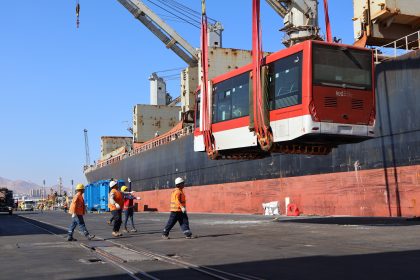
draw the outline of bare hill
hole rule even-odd
[[[40,186],[35,183],[22,180],[11,180],[1,177],[0,178],[0,188],[5,187],[12,190],[16,193],[20,193],[27,194],[29,193],[31,189],[38,189],[42,187]]]

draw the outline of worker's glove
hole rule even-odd
[[[137,200],[141,200],[141,198],[140,197],[136,197]]]
[[[128,182],[131,183],[131,179],[129,178],[128,177]]]
[[[181,209],[182,213],[186,213],[186,208],[185,207],[181,207]]]
[[[119,210],[121,208],[119,204],[117,202],[115,205],[117,210]]]
[[[131,191],[130,194],[132,195],[136,192],[133,191]]]
[[[72,215],[72,218],[75,218],[76,216],[76,214],[74,212]]]

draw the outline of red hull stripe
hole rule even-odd
[[[278,201],[280,205],[280,213],[285,214],[285,199],[289,198],[290,202],[296,205],[304,215],[342,215],[365,216],[397,216],[400,210],[401,216],[420,216],[420,204],[415,202],[420,201],[420,165],[399,167],[395,171],[392,167],[387,170],[381,169],[362,170],[347,172],[261,180],[211,185],[184,188],[187,199],[187,208],[189,212],[221,213],[236,213],[263,214],[262,203],[273,201]],[[153,208],[163,212],[169,211],[171,189],[140,192],[135,194],[143,198],[138,202],[138,210],[143,211],[144,207]],[[396,184],[394,172],[398,172],[398,181]]]

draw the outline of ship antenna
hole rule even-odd
[[[84,129],[85,148],[86,163],[86,167],[89,167],[90,165],[90,155],[89,151],[88,134],[88,130],[86,129]]]

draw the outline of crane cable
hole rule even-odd
[[[201,13],[192,9],[187,6],[180,3],[174,0],[167,0],[167,2],[172,2],[173,4],[168,3],[168,5],[172,6],[176,6],[180,9],[185,12],[187,11],[192,17],[194,13],[199,20],[201,17]],[[215,23],[218,21],[206,15],[207,21],[214,24]]]
[[[257,138],[261,148],[265,151],[271,150],[272,142],[272,135],[269,128],[269,122],[267,125],[265,115],[268,113],[263,108],[265,100],[263,96],[261,77],[261,71],[263,55],[262,48],[261,23],[260,22],[260,0],[253,0],[252,15],[252,63],[253,67],[252,71],[253,87],[252,95],[253,99],[254,130],[257,134]]]
[[[193,21],[199,26],[200,22],[200,17],[195,16],[190,12],[185,10],[185,8],[180,7],[176,4],[179,4],[175,1],[172,2],[174,2],[173,5],[172,5],[168,3],[167,4],[168,0],[162,1],[164,0],[156,0],[159,2],[168,7],[172,10],[179,13],[181,17],[183,16],[185,17],[184,21],[188,20],[186,19]]]
[[[194,10],[174,0],[144,0],[157,7],[168,14],[170,20],[183,22],[191,25],[199,29],[200,29],[201,13]],[[217,22],[216,20],[206,16],[208,21],[209,21],[213,24]]]
[[[202,9],[201,32],[201,64],[202,72],[201,83],[202,105],[202,112],[203,116],[202,125],[202,129],[204,141],[205,148],[209,158],[213,159],[217,159],[217,152],[215,148],[215,143],[211,127],[210,103],[211,97],[209,94],[208,83],[208,44],[207,40],[208,36],[207,31],[208,31],[206,11],[205,0],[202,0]]]
[[[198,22],[192,22],[183,18],[171,11],[169,10],[172,9],[174,8],[172,7],[167,7],[169,8],[162,7],[162,5],[167,6],[166,4],[161,2],[161,4],[157,4],[157,3],[151,0],[147,0],[147,1],[170,14],[179,19],[197,28],[199,28]]]

